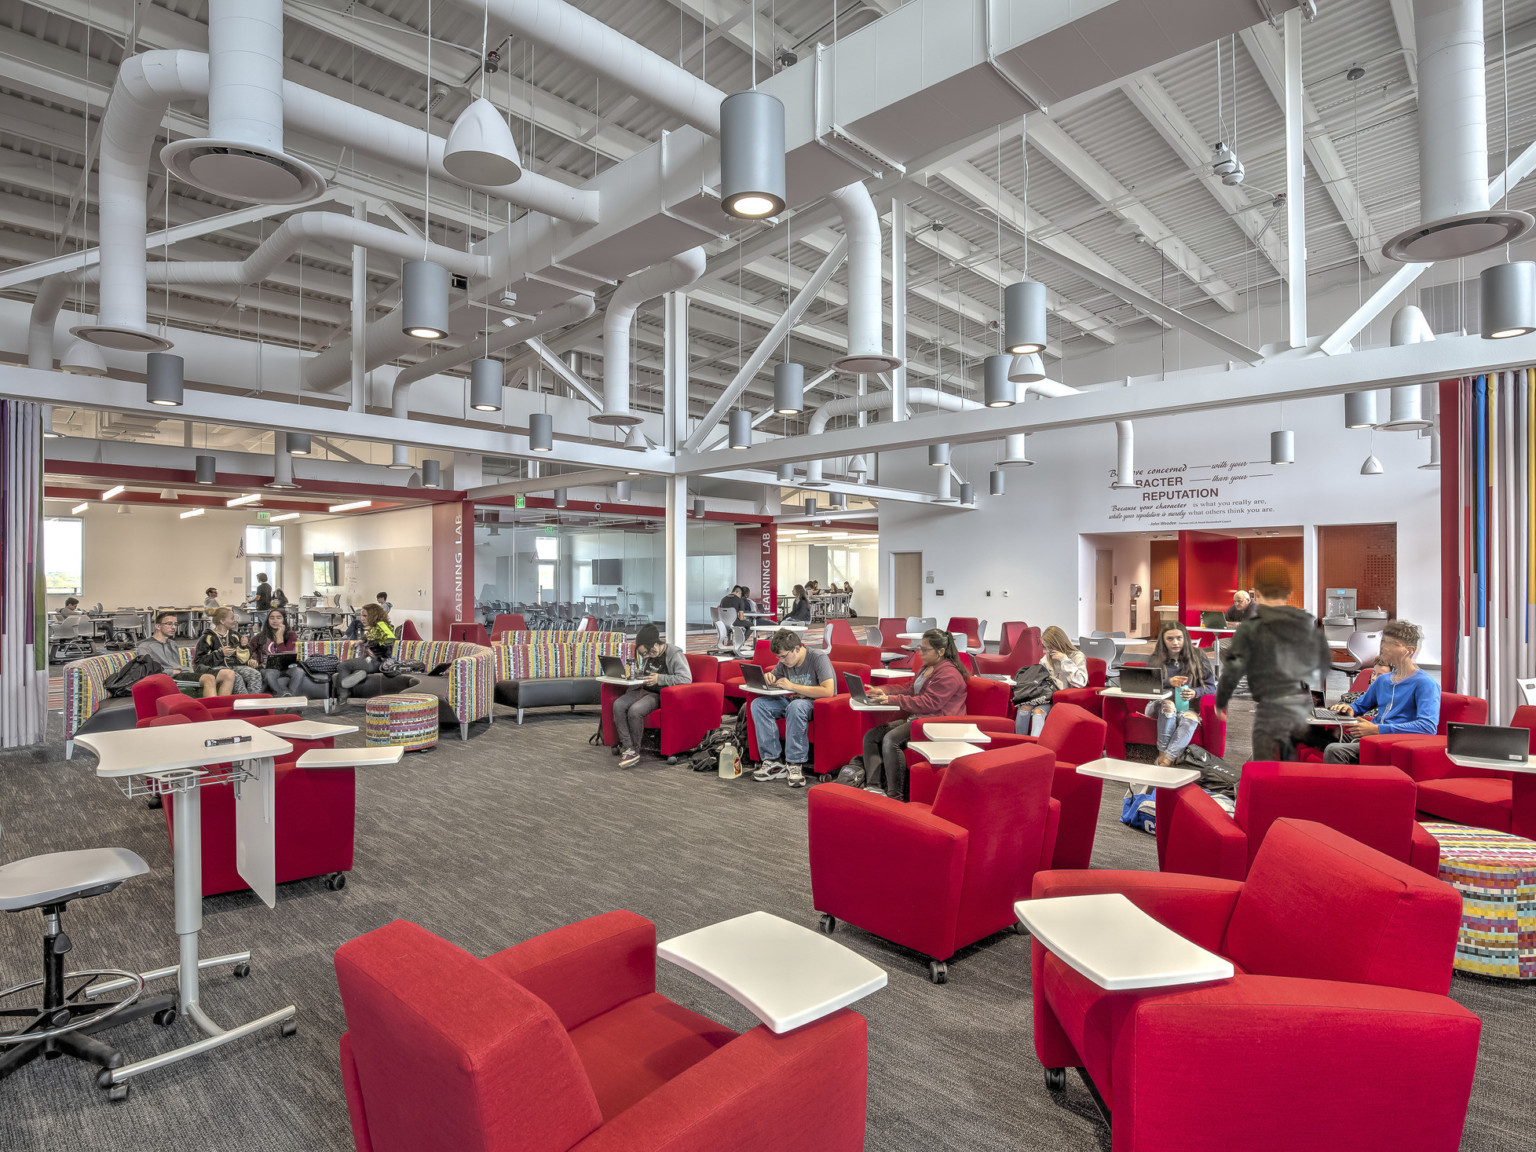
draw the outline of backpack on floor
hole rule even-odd
[[[109,697],[125,697],[131,695],[133,686],[140,680],[151,675],[159,674],[162,670],[158,662],[144,656],[136,656],[120,669],[108,677],[103,682],[103,689]]]
[[[722,726],[707,734],[689,760],[689,766],[696,772],[717,771],[721,750],[734,739],[734,728]]]
[[[1155,809],[1156,795],[1155,791],[1139,793],[1132,789],[1122,802],[1121,821],[1129,826],[1150,834],[1155,834]]]
[[[1191,744],[1185,750],[1179,762],[1201,772],[1200,785],[1208,791],[1235,794],[1241,771],[1202,747]]]

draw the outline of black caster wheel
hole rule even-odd
[[[178,1018],[178,1012],[176,1008],[170,1007],[159,1011],[153,1014],[152,1018],[154,1023],[162,1027],[168,1027],[175,1023]]]
[[[1020,936],[1028,936],[1028,931],[1022,922],[1015,922],[1009,929],[1010,933]]]
[[[329,890],[336,891],[345,888],[347,882],[345,873],[337,872],[329,875],[325,877],[325,885]]]
[[[1065,1090],[1066,1084],[1066,1068],[1045,1068],[1044,1073],[1044,1081],[1048,1090],[1054,1092],[1061,1092]]]
[[[280,1028],[280,1035],[285,1038],[294,1036],[297,1032],[297,1025],[296,1021],[291,1020],[283,1022]]]
[[[130,1092],[130,1085],[126,1083],[111,1085],[107,1091],[107,1097],[110,1102],[115,1104],[124,1102],[128,1099]]]
[[[818,926],[820,931],[831,936],[835,930],[838,922],[836,918],[830,914],[826,913],[820,914]]]
[[[929,976],[930,982],[936,985],[942,985],[947,983],[947,962],[932,959],[929,963]]]
[[[250,971],[250,966],[248,962],[243,962],[236,965],[232,970],[234,977],[243,979],[249,975]]]
[[[669,765],[675,765],[677,762],[677,758],[674,756],[670,756],[666,758]]]
[[[163,808],[163,798],[159,795],[152,795],[146,798],[146,807],[151,810]]]

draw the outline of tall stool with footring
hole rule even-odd
[[[43,977],[0,991],[0,1016],[22,1019],[21,1028],[0,1035],[0,1080],[41,1055],[50,1059],[65,1055],[110,1070],[126,1063],[123,1053],[92,1035],[99,1030],[147,1016],[166,1027],[178,1017],[175,993],[143,997],[144,977],[119,969],[90,969],[65,973],[64,958],[74,945],[61,926],[61,917],[69,901],[109,893],[124,881],[149,871],[141,856],[122,848],[100,848],[38,855],[0,866],[0,911],[15,912],[38,909],[44,918]],[[128,994],[117,1001],[82,1001],[80,997],[98,978],[111,977],[130,986]],[[129,1084],[113,1084],[105,1072],[97,1082],[108,1089],[110,1100],[119,1101],[128,1097]],[[41,1004],[14,1005],[11,998],[41,985]]]

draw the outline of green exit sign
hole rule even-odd
[[[522,495],[516,495],[514,498],[514,507],[517,509],[524,509],[526,506],[526,498]]]
[[[271,512],[266,510],[258,510],[256,514],[259,521],[265,521],[269,520],[271,516]]]
[[[548,535],[553,535],[557,533],[557,527],[553,525],[544,526],[544,533]]]

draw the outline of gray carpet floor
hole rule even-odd
[[[663,938],[757,908],[814,924],[806,864],[805,793],[745,779],[729,782],[650,759],[624,772],[606,750],[586,744],[596,717],[547,711],[519,728],[507,719],[360,778],[356,867],[345,890],[331,893],[317,879],[282,886],[275,911],[244,893],[205,900],[204,956],[248,947],[255,953],[251,976],[205,975],[204,1004],[217,1020],[232,1024],[292,1002],[299,1007],[299,1033],[288,1040],[269,1032],[136,1081],[129,1102],[109,1106],[87,1067],[69,1061],[35,1062],[0,1085],[0,1148],[321,1152],[352,1147],[336,1056],[344,1021],[330,959],[338,944],[398,917],[415,921],[480,955],[585,916],[622,906],[651,918]],[[889,970],[889,986],[860,1004],[870,1023],[869,1149],[1109,1149],[1109,1138],[1075,1076],[1062,1096],[1047,1094],[1031,1047],[1029,941],[998,935],[953,960],[947,986],[930,985],[922,958],[846,926],[836,938]],[[91,756],[63,762],[55,717],[55,740],[39,752],[0,754],[0,859],[99,845],[123,845],[143,855],[153,870],[112,893],[71,906],[66,926],[76,943],[71,966],[155,967],[173,959],[171,858],[162,818],[93,776]],[[1463,1149],[1483,1152],[1527,1146],[1536,1116],[1531,1087],[1536,987],[1457,976],[1452,995],[1484,1018],[1481,1059]],[[1118,823],[1118,795],[1108,788],[1093,862],[1100,867],[1155,868],[1153,839]],[[26,913],[0,918],[0,984],[35,975],[41,918]],[[703,982],[663,963],[660,991],[741,1030],[755,1022],[739,1005]],[[164,1030],[141,1020],[107,1034],[134,1058],[195,1038],[185,1021]],[[1237,701],[1232,712],[1233,753],[1241,762],[1249,706]],[[1221,1069],[1190,1069],[1192,1091],[1221,1091]],[[802,1090],[816,1091],[814,1072],[807,1070]]]

